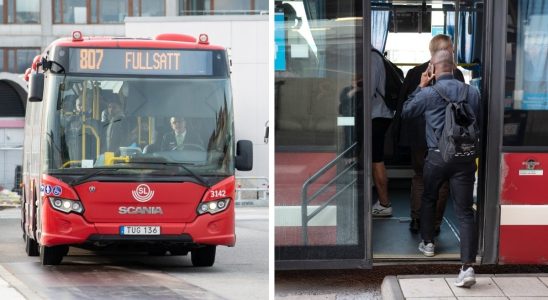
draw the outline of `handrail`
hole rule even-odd
[[[316,172],[303,183],[301,196],[302,200],[301,208],[302,232],[304,246],[308,244],[308,225],[309,221],[321,212],[326,207],[330,204],[340,195],[351,186],[357,182],[356,178],[346,185],[310,214],[308,214],[308,204],[315,199],[341,177],[353,169],[357,164],[355,161],[345,167],[345,169],[338,174],[323,186],[310,197],[308,197],[308,186],[326,173],[351,151],[357,147],[357,141]]]
[[[85,124],[84,123],[82,129],[89,129],[96,140],[96,149],[97,157],[99,157],[100,151],[100,138],[95,128],[89,125]],[[84,150],[85,143],[85,135],[83,135],[83,139],[82,144],[83,142],[82,150],[83,148],[83,155],[85,152],[84,153],[85,149]],[[82,156],[85,157],[85,156],[86,155]]]

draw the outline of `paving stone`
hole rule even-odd
[[[481,296],[479,297],[458,297],[458,300],[507,300],[510,298],[506,297],[489,297]]]
[[[444,278],[421,278],[419,279],[400,279],[399,281],[404,297],[408,298],[435,297],[455,297]]]
[[[0,277],[0,288],[3,287],[9,287],[9,285],[5,280]]]
[[[25,299],[16,289],[9,287],[4,287],[0,286],[0,293],[1,299],[20,300],[25,300]]]
[[[510,300],[548,300],[548,297],[509,297]]]
[[[445,278],[448,284],[452,290],[455,296],[459,297],[504,297],[505,295],[493,281],[490,277],[476,277],[476,283],[473,287],[469,288],[462,288],[454,286],[455,278]]]
[[[547,286],[548,286],[548,277],[539,277],[540,280]]]
[[[429,297],[425,298],[406,298],[406,300],[457,300],[457,298],[455,297]]]
[[[298,295],[280,296],[275,296],[275,299],[284,300],[302,300],[300,299],[307,300],[335,300],[337,296],[336,294],[326,294],[322,295]]]
[[[500,288],[506,296],[513,297],[542,297],[540,296],[548,297],[548,288],[539,278],[535,277],[494,277],[493,280]]]

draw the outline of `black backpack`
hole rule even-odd
[[[397,106],[398,102],[399,95],[402,88],[404,78],[403,75],[403,71],[398,67],[386,58],[381,52],[374,48],[371,50],[381,56],[384,65],[385,71],[385,95],[378,93],[384,101],[386,105],[390,110],[395,111]]]
[[[447,103],[445,114],[445,120],[442,132],[438,142],[438,147],[445,162],[467,162],[474,161],[477,155],[479,141],[478,129],[475,115],[467,100],[469,85],[465,84],[465,88],[461,92],[456,102],[451,100],[434,85],[432,87]]]

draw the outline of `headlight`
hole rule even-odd
[[[228,207],[229,201],[228,197],[224,199],[221,199],[213,201],[204,202],[200,203],[198,207],[197,212],[199,215],[207,213],[214,214],[220,212],[224,210]]]
[[[77,200],[73,200],[53,197],[49,197],[49,200],[52,207],[56,210],[67,213],[75,212],[81,214],[84,210],[84,208],[81,202]]]

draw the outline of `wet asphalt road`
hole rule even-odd
[[[47,299],[239,299],[268,299],[268,208],[237,207],[236,212],[236,224],[237,242],[235,248],[218,247],[215,265],[210,268],[193,268],[189,256],[169,256],[157,257],[149,256],[144,253],[131,253],[123,252],[99,253],[73,248],[59,266],[41,266],[37,257],[26,257],[20,226],[19,210],[15,209],[0,210],[0,266],[22,284],[18,288],[28,289],[25,294]]]

